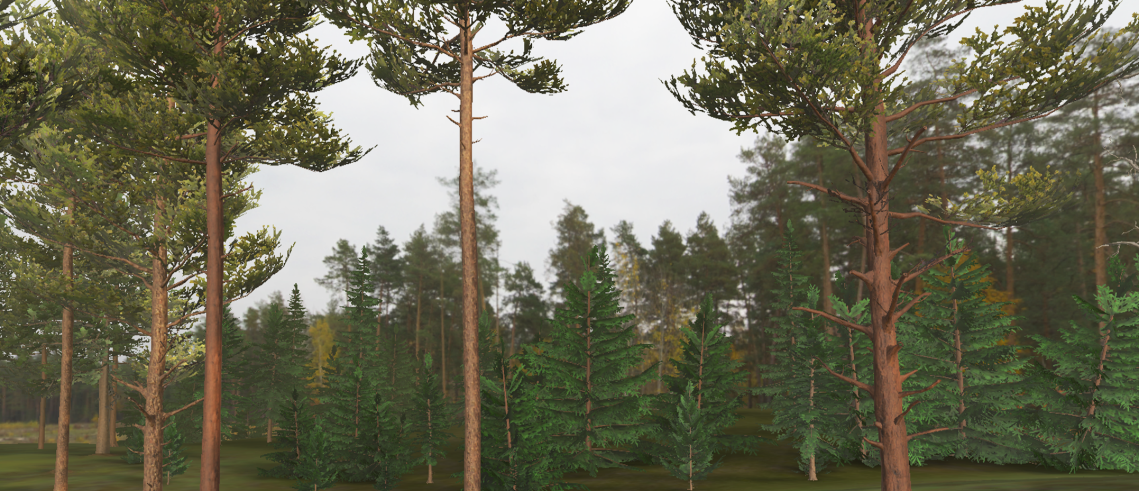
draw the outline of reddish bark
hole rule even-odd
[[[73,342],[74,315],[70,306],[65,305],[62,311],[61,328],[62,336],[60,392],[58,426],[54,483],[54,491],[66,491],[68,487],[68,472],[71,399],[72,395]],[[69,282],[72,277],[73,259],[73,248],[69,246],[64,246],[62,261],[62,272]],[[69,206],[68,215],[73,212]]]
[[[110,401],[108,395],[111,357],[107,357],[101,370],[99,385],[98,420],[95,455],[110,455],[110,442],[114,428],[111,424],[111,420],[109,408]]]
[[[478,302],[477,259],[473,180],[472,128],[473,124],[473,20],[465,5],[460,15],[459,31],[460,55],[460,169],[459,175],[460,217],[460,236],[462,263],[462,308],[465,403],[464,491],[479,491],[481,487],[481,471],[480,467],[481,449],[481,401],[479,391],[479,361],[477,316]]]
[[[220,491],[220,419],[221,397],[221,359],[222,285],[224,281],[222,263],[223,244],[222,181],[220,156],[221,140],[218,121],[210,121],[207,125],[206,162],[207,259],[206,274],[205,352],[203,426],[200,491]]]

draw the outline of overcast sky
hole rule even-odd
[[[729,221],[728,177],[744,174],[737,154],[755,140],[756,134],[735,135],[728,123],[688,113],[659,81],[679,74],[701,56],[664,0],[635,0],[624,15],[589,28],[570,41],[536,42],[536,54],[559,61],[569,90],[555,95],[531,95],[496,77],[475,83],[474,115],[489,117],[474,124],[474,155],[477,166],[497,170],[501,183],[493,192],[500,204],[501,260],[505,265],[527,260],[547,283],[546,256],[556,241],[552,223],[564,208],[564,199],[584,207],[593,222],[607,230],[622,219],[631,221],[644,245],[667,218],[684,234],[693,228],[698,214],[707,211],[721,230]],[[376,87],[365,69],[353,78],[316,94],[322,111],[331,112],[336,125],[358,145],[377,148],[360,162],[320,174],[289,166],[264,168],[252,177],[253,185],[264,192],[259,207],[237,221],[238,233],[270,225],[281,230],[285,245],[296,243],[287,266],[248,298],[233,304],[236,315],[277,289],[287,295],[296,282],[310,312],[323,312],[332,294],[313,281],[325,273],[322,260],[342,237],[358,247],[374,240],[376,228],[383,224],[401,246],[421,223],[431,228],[435,215],[448,207],[448,194],[435,178],[458,173],[458,129],[445,118],[458,108],[457,99],[447,93],[427,96],[418,110],[402,98]],[[1045,0],[1030,0],[1017,5],[982,8],[950,36],[953,43],[980,27],[989,32],[994,24],[1006,27],[1029,6],[1045,6]],[[333,26],[325,24],[311,31],[313,38],[355,59],[368,54],[365,42],[352,43]],[[1121,28],[1139,8],[1139,1],[1124,0],[1106,25]]]

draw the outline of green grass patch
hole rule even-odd
[[[914,490],[929,491],[1130,491],[1139,489],[1139,475],[1115,471],[1082,472],[1071,474],[1030,465],[1001,466],[948,460],[912,468]],[[760,489],[767,491],[817,490],[822,491],[872,491],[880,489],[880,469],[851,464],[820,475],[818,482],[808,482],[805,475],[798,472],[794,450],[788,445],[762,446],[758,455],[730,454],[708,480],[695,482],[695,489],[703,491],[739,491]],[[73,443],[71,449],[69,489],[73,491],[116,491],[141,487],[141,465],[128,465],[120,459],[126,448],[112,448],[113,456],[94,456],[94,445]],[[257,477],[257,467],[269,468],[274,464],[259,457],[274,450],[261,439],[222,442],[222,490],[245,491],[289,490],[293,486],[291,481]],[[43,491],[52,487],[55,445],[51,444],[39,451],[34,443],[0,445],[0,487],[7,491]],[[595,479],[584,473],[566,475],[567,480],[587,484],[592,491],[662,490],[687,490],[687,483],[673,478],[659,465],[639,465],[638,470],[602,470]],[[449,456],[434,468],[434,484],[426,484],[426,466],[417,467],[405,476],[398,490],[461,490],[461,481],[448,475],[461,470],[462,453],[461,438],[453,438],[447,450]],[[198,489],[200,445],[188,445],[184,448],[191,466],[186,474],[174,477],[167,489],[171,491],[192,491]],[[757,434],[761,424],[771,421],[770,413],[745,409],[740,411],[741,420],[728,431],[740,434]],[[369,483],[343,483],[329,489],[339,491],[373,489]],[[456,427],[452,434],[461,435],[461,427]]]

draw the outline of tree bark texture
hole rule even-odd
[[[165,284],[167,259],[165,247],[160,245],[156,255],[152,257],[150,290],[151,294],[150,357],[148,365],[144,398],[145,407],[143,433],[143,491],[161,491],[163,487],[161,471],[163,459],[163,430],[166,420],[163,389],[166,373],[166,358],[169,346],[167,326],[168,306],[168,291]],[[163,206],[159,203],[156,210],[154,227],[156,235],[164,228],[161,218]]]
[[[41,396],[39,403],[38,434],[38,449],[43,450],[46,438],[46,397]],[[47,350],[46,345],[41,348],[41,380],[46,381],[46,366]]]
[[[476,224],[474,207],[472,134],[473,118],[473,20],[469,12],[464,8],[460,15],[459,35],[460,39],[460,168],[459,176],[460,192],[460,236],[462,263],[462,310],[465,401],[465,412],[464,491],[481,491],[481,436],[480,429],[481,417],[477,313],[478,305]]]
[[[55,491],[66,491],[68,487],[68,475],[71,401],[72,397],[73,359],[74,350],[73,343],[74,313],[69,304],[65,304],[61,318],[62,347],[61,352],[61,370],[59,410],[54,485]],[[65,245],[63,250],[62,265],[62,273],[70,282],[73,272],[73,257],[74,251],[71,246]],[[68,209],[67,214],[72,215],[72,206]]]
[[[1095,275],[1095,283],[1096,287],[1107,284],[1106,265],[1106,256],[1107,248],[1102,246],[1107,243],[1106,230],[1106,188],[1103,167],[1101,134],[1099,112],[1099,91],[1095,91],[1092,99],[1093,103],[1092,108],[1094,130],[1092,139],[1093,163],[1093,172],[1095,188],[1094,193],[1094,242],[1093,247]]]
[[[205,357],[202,452],[201,456],[200,491],[220,491],[220,428],[222,349],[221,345],[223,276],[222,258],[223,250],[222,183],[221,154],[221,136],[218,121],[210,121],[207,125],[206,162],[207,260],[206,272]]]
[[[99,393],[98,412],[98,419],[95,455],[109,455],[111,434],[113,431],[111,424],[109,411],[108,382],[110,374],[110,358],[106,357],[101,371],[98,389]]]

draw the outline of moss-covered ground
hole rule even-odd
[[[912,468],[915,491],[1139,491],[1139,475],[1112,471],[1082,472],[1070,474],[1029,465],[1001,466],[946,460]],[[793,450],[788,446],[764,445],[757,455],[727,455],[722,466],[705,481],[697,481],[695,488],[701,491],[777,491],[808,490],[831,491],[870,491],[879,489],[880,470],[856,464],[838,468],[820,475],[818,482],[808,482],[797,466]],[[70,464],[70,490],[75,491],[115,491],[141,488],[141,465],[127,465],[120,457],[126,450],[122,447],[113,448],[113,456],[95,456],[93,444],[72,443]],[[33,443],[0,445],[0,489],[7,491],[43,491],[52,489],[55,444],[50,444],[40,451]],[[294,486],[291,481],[258,477],[257,467],[268,468],[273,464],[259,457],[274,450],[263,439],[222,442],[222,489],[237,491],[286,490]],[[660,466],[644,465],[635,470],[601,470],[595,479],[584,473],[567,475],[567,480],[587,484],[592,491],[663,490],[687,490],[687,483],[673,478]],[[461,440],[452,440],[447,456],[434,471],[434,484],[426,484],[426,466],[416,468],[405,477],[398,490],[460,490],[460,479],[448,477],[461,469]],[[192,462],[187,474],[174,477],[167,489],[171,491],[198,490],[198,445],[189,445],[184,449]],[[770,414],[761,411],[741,409],[739,421],[729,432],[757,434],[762,423],[770,422]],[[373,489],[369,483],[343,483],[329,489],[339,491]],[[461,435],[460,428],[455,428],[452,434]]]

